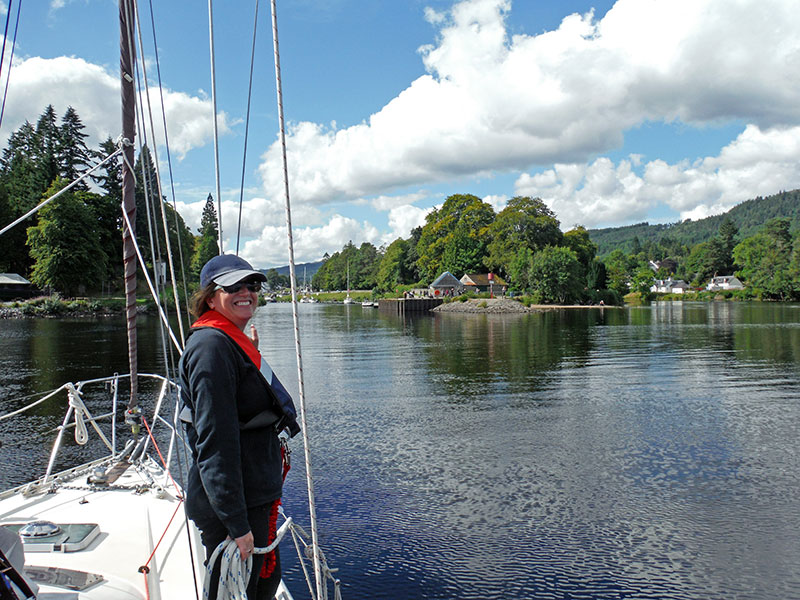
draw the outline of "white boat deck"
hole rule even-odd
[[[176,490],[154,486],[147,476],[130,467],[110,486],[89,485],[86,481],[88,473],[58,483],[52,493],[46,491],[26,498],[19,487],[14,494],[5,493],[0,501],[0,525],[20,524],[44,519],[59,524],[99,524],[100,533],[85,549],[74,551],[35,551],[26,543],[25,562],[29,578],[36,580],[43,571],[29,567],[58,568],[94,573],[104,579],[76,595],[60,587],[48,585],[45,581],[35,581],[40,587],[40,598],[77,598],[89,600],[166,599],[195,598],[193,566],[201,586],[203,551],[196,529],[190,525],[188,534],[182,503],[178,500]],[[164,472],[151,462],[146,470],[160,483]],[[40,547],[53,546],[44,539],[34,545]],[[146,575],[138,570],[146,564],[149,571]]]

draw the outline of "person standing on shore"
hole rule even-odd
[[[258,305],[258,294],[266,277],[239,256],[222,254],[211,259],[201,270],[201,287],[192,300],[192,312],[198,318],[192,326],[179,367],[183,407],[181,414],[193,458],[187,488],[186,512],[199,528],[208,560],[218,545],[227,539],[235,540],[241,559],[252,557],[252,572],[247,588],[247,600],[268,600],[273,598],[281,578],[278,548],[268,554],[254,554],[254,548],[267,546],[275,539],[277,515],[285,473],[285,448],[278,435],[285,431],[290,438],[300,431],[292,398],[258,352],[258,332],[250,325],[249,336],[244,332]],[[210,596],[215,599],[220,567],[218,562],[214,567]]]

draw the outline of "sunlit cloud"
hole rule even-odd
[[[669,220],[699,219],[724,212],[745,200],[797,187],[800,177],[800,126],[775,128],[763,131],[752,124],[717,156],[671,164],[659,159],[644,163],[638,155],[615,164],[607,158],[600,158],[588,164],[559,164],[540,173],[520,175],[515,185],[515,193],[541,198],[556,212],[564,230],[579,224],[589,227],[602,227],[619,223],[645,220],[655,206],[665,206],[677,217]]]
[[[80,58],[63,56],[49,59],[37,57],[15,59],[1,135],[4,139],[27,120],[34,122],[47,105],[52,104],[60,118],[70,105],[76,110],[84,125],[88,146],[94,147],[107,138],[117,139],[120,131],[119,80],[117,75],[109,73],[105,67],[93,64]],[[171,150],[178,160],[183,159],[190,150],[210,143],[213,135],[210,100],[203,95],[195,96],[166,89],[163,94]],[[146,134],[151,140],[154,130],[158,145],[164,145],[163,125],[160,120],[162,94],[154,87],[147,96],[152,104],[152,110],[145,110],[146,114],[153,114],[156,121],[152,131],[148,123]],[[231,133],[228,115],[220,110],[217,115],[220,135]]]

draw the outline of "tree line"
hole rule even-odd
[[[701,242],[691,245],[682,243],[667,230],[660,239],[640,242],[635,235],[630,247],[615,249],[601,256],[590,232],[580,225],[562,234],[556,215],[539,198],[515,197],[497,214],[489,204],[475,196],[458,194],[447,197],[441,208],[430,212],[424,225],[413,230],[409,238],[399,238],[386,247],[376,248],[367,242],[357,248],[351,241],[340,251],[328,257],[311,282],[317,290],[343,289],[348,268],[352,288],[373,289],[377,292],[395,292],[403,285],[427,286],[445,270],[460,278],[463,274],[493,272],[508,281],[511,289],[534,295],[537,301],[548,303],[619,303],[626,294],[633,292],[648,296],[655,279],[681,279],[700,289],[715,275],[738,275],[747,286],[746,297],[787,300],[800,298],[800,235],[792,232],[792,217],[774,217],[744,237],[731,218],[715,219],[719,229]]]
[[[102,291],[114,292],[122,289],[122,270],[121,159],[116,157],[31,217],[0,238],[0,271],[17,273],[27,277],[40,288],[59,292],[67,296]],[[76,111],[70,106],[60,119],[51,105],[46,107],[34,125],[27,121],[10,136],[0,158],[0,222],[4,225],[18,218],[65,187],[117,149],[110,137],[93,150],[86,145],[85,127]],[[136,160],[136,238],[144,259],[150,266],[166,261],[167,240],[180,276],[181,271],[193,280],[206,260],[217,253],[217,218],[212,197],[208,196],[198,236],[193,234],[180,216],[159,192],[155,166],[150,152],[145,145]]]
[[[738,204],[725,213],[696,220],[687,219],[679,222],[660,224],[650,224],[646,222],[624,226],[590,230],[591,239],[597,244],[599,255],[605,255],[617,248],[630,252],[634,251],[636,241],[641,244],[660,242],[665,246],[669,243],[682,245],[690,248],[715,236],[723,221],[729,220],[736,226],[742,239],[757,233],[766,222],[774,218],[789,218],[792,230],[800,229],[800,190],[784,191],[765,197],[760,196]]]
[[[563,234],[555,214],[538,198],[514,197],[499,214],[485,201],[471,194],[456,194],[448,197],[440,208],[429,213],[423,226],[414,229],[409,238],[399,238],[380,250],[367,242],[357,247],[350,241],[342,250],[328,257],[311,282],[316,289],[344,289],[348,270],[352,289],[374,289],[378,292],[395,292],[403,285],[426,286],[446,270],[459,278],[464,274],[492,272],[509,281],[514,289],[533,292],[544,303],[612,301],[619,300],[606,287],[604,265],[596,257],[596,247],[585,228],[579,226]]]

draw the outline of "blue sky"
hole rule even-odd
[[[578,224],[593,228],[641,222],[668,222],[720,213],[749,198],[800,187],[800,16],[794,0],[651,0],[585,1],[487,0],[277,0],[297,261],[312,261],[340,249],[348,241],[387,244],[424,222],[425,214],[452,193],[474,193],[500,210],[513,195],[540,196],[555,212],[565,231]],[[117,6],[115,0],[43,0],[23,4],[1,140],[52,102],[60,116],[72,104],[86,125],[92,144],[119,131]],[[206,195],[215,193],[211,110],[207,2],[156,2],[154,15],[176,197],[183,218],[196,228]],[[250,134],[244,191],[242,255],[261,268],[285,264],[287,260],[268,0],[261,0]],[[216,2],[214,18],[225,248],[232,251],[235,241],[254,0]],[[155,115],[160,114],[149,4],[140,1],[146,63]],[[166,163],[166,149],[158,143],[159,162]],[[162,169],[166,189],[170,188],[167,169]],[[159,124],[154,137],[164,142]],[[9,0],[0,0],[4,17]]]

